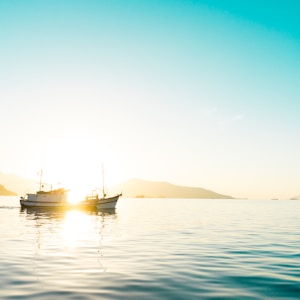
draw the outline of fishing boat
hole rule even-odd
[[[20,204],[22,208],[29,207],[65,207],[70,205],[67,200],[68,196],[68,190],[67,190],[63,188],[60,188],[56,189],[47,191],[41,190],[41,189],[35,193],[27,193],[25,197],[21,197],[20,200]]]
[[[115,209],[116,205],[119,198],[122,194],[118,194],[113,196],[107,197],[104,188],[104,178],[103,181],[103,195],[101,198],[95,191],[89,195],[86,196],[84,200],[79,202],[75,204],[68,202],[68,190],[64,189],[65,188],[52,189],[52,185],[47,185],[42,183],[42,176],[43,172],[41,169],[40,173],[40,177],[39,190],[35,193],[27,193],[25,197],[20,197],[20,202],[21,208],[68,208],[78,208],[91,209]],[[50,188],[46,189],[45,186],[50,186]]]
[[[78,206],[83,207],[92,207],[94,206],[98,208],[96,209],[114,209],[116,206],[117,202],[119,198],[122,194],[118,194],[113,196],[107,197],[104,193],[104,196],[102,197],[98,197],[100,196],[96,193],[95,195],[94,193],[90,195],[87,195],[83,201],[78,203]]]
[[[122,196],[122,193],[117,194],[109,197],[106,195],[104,181],[104,168],[102,164],[102,196],[98,196],[100,195],[95,191],[94,191],[89,195],[87,195],[83,201],[78,203],[81,206],[85,206],[89,207],[92,206],[96,206],[98,210],[99,209],[114,209],[120,196]]]
[[[22,208],[29,207],[64,207],[70,205],[68,201],[68,190],[62,188],[52,189],[52,185],[42,183],[43,169],[38,173],[40,174],[39,189],[36,193],[27,193],[25,197],[20,197],[20,204]]]

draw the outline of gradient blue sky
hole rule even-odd
[[[111,185],[133,177],[191,186],[199,186],[236,197],[263,198],[284,198],[300,194],[300,141],[299,137],[300,121],[300,1],[235,1],[231,0],[175,1],[90,1],[28,1],[0,0],[0,97],[1,127],[0,171],[34,178],[42,164],[47,180],[58,181],[71,187],[82,182],[94,184],[101,176],[101,162],[105,163],[107,184]]]

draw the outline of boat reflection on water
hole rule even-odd
[[[32,217],[40,218],[38,217],[47,218],[64,218],[65,215],[71,212],[81,212],[90,215],[97,215],[101,216],[110,215],[116,215],[116,209],[114,208],[100,208],[100,209],[96,207],[80,207],[68,208],[58,207],[60,208],[52,207],[21,207],[20,210],[20,214],[24,214],[31,218],[32,220]]]

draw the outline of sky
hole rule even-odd
[[[36,179],[38,170],[43,168],[46,181],[58,182],[71,188],[101,184],[103,163],[106,184],[111,186],[131,178],[168,182],[180,185],[201,187],[239,198],[288,198],[300,194],[300,141],[299,137],[300,121],[300,1],[175,0],[127,1],[76,0],[68,1],[0,0],[0,131],[1,137],[0,160],[0,172]]]

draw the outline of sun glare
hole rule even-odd
[[[62,187],[70,190],[68,198],[70,202],[75,203],[84,199],[84,196],[96,188],[102,188],[102,165],[107,166],[109,170],[105,179],[106,185],[115,184],[113,177],[118,178],[119,169],[116,164],[117,158],[107,154],[110,153],[115,153],[105,145],[104,147],[98,140],[88,137],[69,135],[68,136],[58,137],[52,139],[48,139],[45,144],[45,152],[43,162],[43,182],[52,184],[52,188]]]

